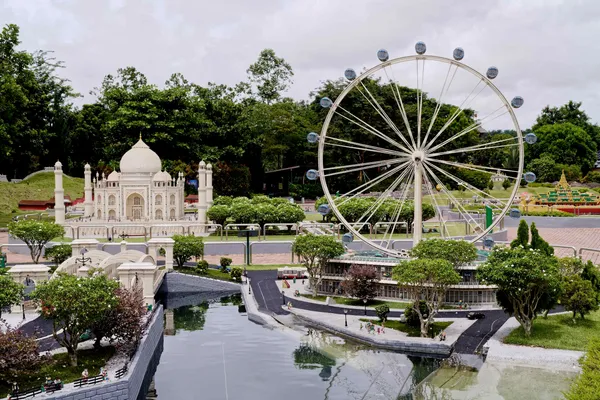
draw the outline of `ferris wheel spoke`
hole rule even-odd
[[[420,149],[421,145],[421,135],[422,113],[423,91],[424,83],[424,79],[425,59],[422,60],[421,81],[419,86],[419,58],[416,59],[417,75],[417,106],[418,110],[417,115],[418,120],[417,121],[417,145]]]
[[[408,154],[393,150],[385,149],[381,147],[373,146],[366,144],[358,143],[348,140],[340,139],[328,136],[324,140],[333,140],[342,143],[346,143],[349,145],[345,145],[334,143],[325,143],[326,146],[341,147],[346,149],[350,149],[364,151],[373,152],[379,154],[387,154],[400,157]]]
[[[360,84],[368,95],[368,98],[365,94],[358,86],[356,88],[361,94],[377,112],[393,131],[404,141],[406,145],[410,147],[406,139],[402,133],[391,119],[387,114],[383,108],[367,88],[361,80]],[[401,147],[404,151],[410,152],[407,148]]]
[[[394,75],[393,70],[390,65],[390,70],[393,79],[390,79],[387,73],[387,67],[383,68],[387,78],[392,82],[392,92],[393,94],[401,114],[404,123],[412,144],[412,148],[415,149],[416,145],[410,126],[401,96],[398,83],[396,81]],[[405,143],[410,147],[407,141],[405,139]]]
[[[440,163],[444,164],[473,170],[486,173],[496,172],[500,171],[509,173],[518,174],[518,171],[514,170],[499,168],[476,166],[476,167],[472,165],[458,162],[444,160],[432,158],[429,158],[428,161],[431,162]],[[512,179],[518,179],[518,177],[506,176],[507,178]]]
[[[442,238],[446,238],[445,230],[449,237],[450,235],[447,226],[443,218],[443,214],[441,208],[438,203],[435,195],[432,188],[434,182],[430,180],[427,172],[424,167],[424,177],[428,184],[426,186],[428,190],[436,209],[438,213],[438,221],[440,222],[441,234]]]
[[[446,171],[432,164],[428,164],[454,181],[458,184],[470,190],[471,192],[476,193],[484,198],[488,198],[493,200],[505,206],[507,204],[501,200],[496,198],[480,189],[479,189],[465,181]],[[502,208],[503,207],[495,206],[498,208]]]
[[[461,154],[467,152],[492,149],[497,148],[510,147],[519,145],[519,143],[515,142],[515,138],[508,138],[495,141],[472,146],[465,147],[438,153],[432,153],[427,155],[430,157],[434,157],[442,155],[457,154]],[[506,144],[493,146],[500,143],[506,143]],[[505,142],[513,142],[511,143],[507,143]]]
[[[396,164],[407,160],[409,158],[396,158],[398,159],[393,159],[381,161],[350,165],[346,166],[330,167],[329,169],[339,169],[343,168],[356,167],[351,169],[327,174],[324,174],[325,177],[329,177],[342,174],[366,170],[368,169],[386,166],[392,164]],[[328,170],[328,168],[323,169]]]
[[[391,138],[387,135],[381,132],[363,120],[357,117],[349,111],[338,105],[337,108],[349,114],[352,118],[349,117],[341,113],[336,110],[336,114],[342,117],[364,129],[370,133],[386,141],[394,146],[404,150],[407,154],[411,153],[408,149],[396,141]]]
[[[470,132],[482,126],[483,122],[490,117],[496,113],[500,110],[507,108],[503,105],[497,109],[483,118],[473,123],[466,128],[459,132],[454,135],[443,142],[433,147],[428,147],[429,151],[434,151],[439,148],[443,147],[445,144],[449,143]],[[506,110],[501,114],[497,115],[493,118],[488,121],[489,122],[501,117],[509,112]]]
[[[410,169],[407,168],[395,179],[377,199],[367,210],[355,223],[359,223],[363,221],[363,219],[366,215],[370,213],[369,218],[365,219],[364,222],[368,222],[382,205],[390,193],[392,193],[395,189],[402,181],[404,177]]]
[[[393,234],[395,231],[404,205],[406,201],[406,199],[410,185],[409,182],[411,182],[413,178],[414,173],[414,169],[411,169],[407,178],[406,181],[403,192],[390,218],[389,224],[387,224],[386,230],[384,234],[382,242],[386,242],[386,248],[389,248]],[[392,228],[389,238],[387,238],[388,232],[391,226]]]
[[[442,127],[434,137],[429,144],[425,145],[426,149],[430,148],[433,144],[439,137],[460,115],[470,104],[487,86],[486,84],[473,98],[469,100],[471,96],[479,86],[483,80],[479,80],[471,91],[463,101],[459,107],[453,114],[450,118]]]
[[[402,164],[388,171],[380,176],[357,187],[339,197],[338,199],[346,198],[338,204],[336,201],[336,206],[340,206],[346,202],[360,195],[384,180],[392,176],[396,173],[408,167],[410,161],[407,161]],[[352,194],[349,198],[348,196]]]
[[[454,64],[450,64],[445,78],[444,83],[440,92],[440,95],[437,101],[436,107],[429,125],[427,132],[423,141],[423,143],[426,143],[439,112],[443,103],[442,102],[443,96],[448,92],[451,85],[458,70],[458,66],[455,66],[455,68],[449,83],[446,85],[451,69]]]
[[[479,230],[483,231],[483,228],[473,217],[460,203],[445,187],[441,181],[429,167],[427,163],[423,163],[424,167],[438,183],[442,189],[443,192],[447,195],[451,202],[455,204],[460,213],[465,219],[466,222],[470,224],[469,220],[475,224],[475,231]],[[446,172],[444,171],[440,169],[441,172]]]

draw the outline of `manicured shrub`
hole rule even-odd
[[[375,311],[377,316],[381,322],[387,321],[387,318],[390,311],[389,306],[385,304],[375,307]]]
[[[232,261],[232,259],[227,257],[221,257],[220,260],[221,271],[226,272],[228,267],[231,265]]]
[[[208,270],[209,266],[208,262],[206,260],[202,260],[197,263],[197,272],[201,274],[206,274]]]
[[[243,274],[243,269],[240,267],[233,267],[231,270],[230,275],[232,280],[237,281],[241,281],[241,278]]]

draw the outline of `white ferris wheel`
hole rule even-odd
[[[453,58],[426,55],[426,43],[418,42],[415,47],[416,55],[390,59],[387,51],[382,49],[376,53],[380,63],[358,75],[353,69],[347,69],[344,74],[347,84],[333,102],[329,97],[320,98],[320,106],[329,109],[320,133],[309,132],[307,139],[310,143],[318,143],[318,170],[309,170],[306,175],[311,180],[319,179],[328,203],[320,206],[318,211],[323,215],[331,213],[348,230],[343,239],[346,243],[358,238],[377,250],[392,256],[403,257],[406,251],[394,249],[393,240],[401,230],[412,230],[414,244],[422,240],[424,231],[428,236],[445,238],[462,237],[473,242],[481,240],[494,231],[504,216],[520,217],[518,209],[513,207],[521,181],[535,182],[535,173],[523,173],[524,143],[533,144],[537,139],[533,132],[523,136],[514,111],[523,105],[523,97],[515,96],[510,103],[492,82],[499,74],[498,68],[491,66],[484,75],[463,63],[464,51],[460,47],[453,50]],[[361,215],[348,220],[341,211],[354,199],[368,198],[370,202]],[[492,180],[494,188],[481,187],[468,178],[469,173]],[[486,127],[500,127],[512,133],[486,136]],[[486,207],[493,209],[493,220],[486,220],[480,210]],[[427,222],[422,219],[424,206],[432,211]],[[412,207],[413,223],[403,222]]]

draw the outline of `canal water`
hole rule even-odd
[[[576,374],[509,365],[480,363],[474,368],[463,366],[452,367],[441,360],[375,349],[320,331],[298,325],[296,329],[266,327],[250,322],[240,306],[242,302],[239,295],[217,299],[195,298],[187,306],[183,300],[166,301],[164,348],[146,399],[175,400],[251,400],[280,399],[289,400],[326,399],[334,400],[476,399],[518,400],[523,399],[561,399]]]
[[[163,352],[147,398],[158,399],[246,400],[283,399],[287,400],[326,399],[336,400],[359,399],[412,399],[410,393],[415,386],[438,368],[440,359],[425,358],[369,348],[323,332],[299,326],[297,330],[282,327],[271,329],[248,321],[246,314],[240,311],[241,297],[233,296],[214,302],[204,302],[165,311],[166,326]]]

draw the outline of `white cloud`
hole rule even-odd
[[[150,81],[160,85],[174,72],[181,72],[190,80],[204,85],[209,81],[233,85],[245,78],[247,68],[264,48],[272,48],[292,65],[295,73],[294,84],[288,95],[302,100],[324,80],[339,78],[348,66],[358,71],[376,64],[376,51],[383,46],[394,57],[414,53],[414,43],[421,39],[428,44],[428,54],[450,56],[454,47],[461,46],[466,51],[465,63],[484,73],[489,65],[498,66],[501,75],[494,81],[509,99],[518,94],[525,98],[525,106],[517,111],[522,127],[529,127],[545,105],[560,105],[570,100],[583,101],[585,109],[594,121],[600,121],[600,84],[596,76],[600,66],[600,50],[596,40],[600,35],[600,3],[594,0],[566,1],[550,0],[440,0],[400,1],[381,0],[275,1],[259,0],[199,1],[173,0],[49,1],[4,0],[0,6],[0,23],[16,23],[21,27],[23,47],[29,50],[43,49],[55,51],[55,56],[66,63],[65,76],[72,80],[74,88],[84,94],[99,84],[105,75],[130,64],[147,75]],[[93,101],[88,95],[83,101]]]

